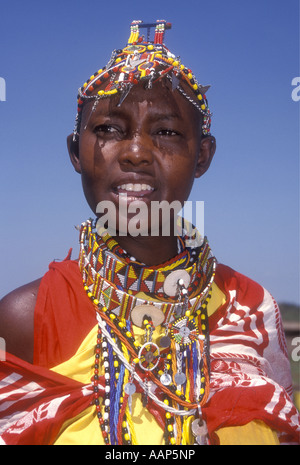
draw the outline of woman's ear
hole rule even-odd
[[[81,172],[81,167],[79,157],[79,144],[78,137],[75,141],[72,134],[67,137],[67,145],[70,158],[72,164],[76,172],[80,174]]]
[[[200,151],[196,168],[196,172],[195,177],[198,178],[202,176],[208,169],[210,165],[216,150],[216,141],[214,137],[215,136],[206,136],[201,139],[200,146]]]

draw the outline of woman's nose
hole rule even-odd
[[[140,134],[136,134],[131,138],[126,140],[120,152],[119,159],[120,164],[126,164],[135,166],[144,165],[150,165],[153,161],[153,149],[151,141],[149,136]]]

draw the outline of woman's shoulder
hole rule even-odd
[[[34,312],[41,279],[40,278],[16,289],[4,296],[0,301],[0,335],[4,340],[5,346],[5,350],[28,362],[32,363],[33,357],[34,320]]]

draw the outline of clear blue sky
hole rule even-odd
[[[73,228],[91,215],[82,193],[80,178],[73,170],[67,155],[66,136],[73,131],[77,90],[92,73],[107,63],[112,49],[124,46],[129,36],[129,25],[134,18],[149,21],[163,18],[173,23],[173,29],[166,34],[166,44],[187,66],[191,67],[201,83],[212,85],[207,95],[213,115],[212,131],[217,140],[217,153],[209,172],[195,184],[190,199],[205,201],[205,231],[215,254],[219,260],[258,281],[279,301],[299,303],[299,103],[291,100],[292,79],[299,75],[299,1],[254,0],[250,2],[234,0],[188,1],[167,0],[109,2],[82,0],[47,1],[33,0],[8,2],[0,0],[0,77],[5,79],[7,88],[6,101],[0,103],[0,196],[1,246],[0,295],[43,275],[52,259],[63,259],[71,246],[76,258],[78,250],[77,231]]]

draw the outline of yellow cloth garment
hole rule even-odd
[[[92,405],[76,417],[65,422],[54,445],[104,445],[103,439],[96,414],[96,408]],[[93,374],[94,356],[94,348],[98,330],[97,324],[84,340],[74,356],[69,360],[51,369],[63,375],[88,385]],[[243,426],[224,428],[217,432],[221,445],[262,444],[274,445],[279,443],[275,432],[260,421],[256,421]],[[163,445],[163,431],[156,421],[153,415],[142,405],[141,394],[136,393],[132,397],[132,418],[135,430],[136,444],[147,445]],[[214,283],[213,285],[212,296],[207,308],[209,317],[225,300],[225,296]],[[190,424],[193,417],[186,421],[184,443],[189,444],[192,439]],[[135,337],[142,343],[144,335],[144,330],[134,326]],[[154,330],[152,338],[154,342],[161,336],[162,328],[158,327]]]

